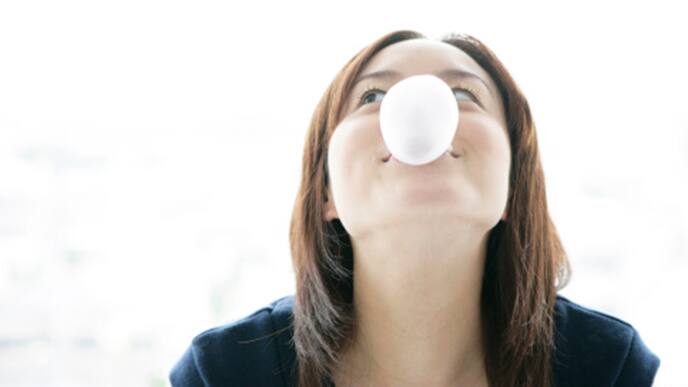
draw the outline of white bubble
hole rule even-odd
[[[444,81],[434,75],[424,74],[408,77],[398,82],[389,89],[383,99],[380,108],[380,125],[383,139],[387,147],[394,157],[398,160],[411,165],[419,165],[428,163],[442,156],[451,146],[451,142],[458,127],[459,115],[459,110],[452,90]]]

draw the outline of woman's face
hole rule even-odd
[[[445,219],[467,223],[489,230],[503,217],[507,202],[511,154],[504,110],[498,90],[490,76],[468,55],[458,48],[447,43],[423,39],[412,39],[392,44],[379,51],[361,71],[358,79],[368,74],[384,70],[399,73],[386,77],[368,78],[355,83],[343,106],[341,120],[331,136],[328,153],[328,200],[325,205],[325,222],[338,217],[348,233],[354,238],[368,231],[405,223],[419,226],[425,222]],[[390,153],[383,140],[379,124],[380,104],[387,90],[397,82],[411,75],[433,74],[446,82],[454,92],[460,113],[459,123],[451,144],[458,158],[446,154],[431,163],[418,166],[404,164],[395,159],[385,160]],[[453,77],[442,72],[449,69],[470,72],[478,77]],[[369,87],[375,87],[382,91],[369,91],[361,98],[361,93]]]

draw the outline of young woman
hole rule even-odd
[[[470,386],[479,387],[650,386],[661,360],[647,348],[633,326],[617,318],[583,307],[557,294],[569,281],[570,265],[548,210],[534,122],[526,98],[493,52],[472,36],[452,34],[439,41],[430,40],[415,31],[401,31],[388,33],[355,55],[342,69],[325,92],[312,117],[304,149],[301,184],[293,212],[290,237],[297,293],[278,299],[245,318],[199,334],[169,375],[173,386]],[[385,145],[379,126],[379,105],[387,90],[400,80],[418,74],[435,74],[452,88],[461,114],[450,152],[427,165],[411,166],[394,159]]]

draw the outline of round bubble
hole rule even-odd
[[[382,136],[387,147],[394,157],[398,160],[411,165],[421,165],[431,162],[444,154],[450,148],[452,140],[458,127],[459,117],[459,109],[453,91],[442,79],[430,74],[423,74],[408,77],[396,83],[387,91],[381,103],[379,119]]]

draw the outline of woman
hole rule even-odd
[[[338,74],[315,109],[305,143],[301,183],[292,218],[290,239],[296,278],[296,295],[281,298],[243,319],[200,333],[169,375],[173,386],[510,386],[650,386],[660,362],[629,323],[579,305],[557,294],[569,281],[570,269],[566,254],[549,215],[535,129],[527,101],[505,68],[490,50],[472,36],[453,34],[435,42],[414,31],[398,31],[385,35],[354,56]],[[455,94],[462,117],[451,145],[453,151],[424,166],[408,166],[394,159],[384,144],[379,125],[379,106],[386,90],[402,79],[419,74],[434,74],[446,82]]]

